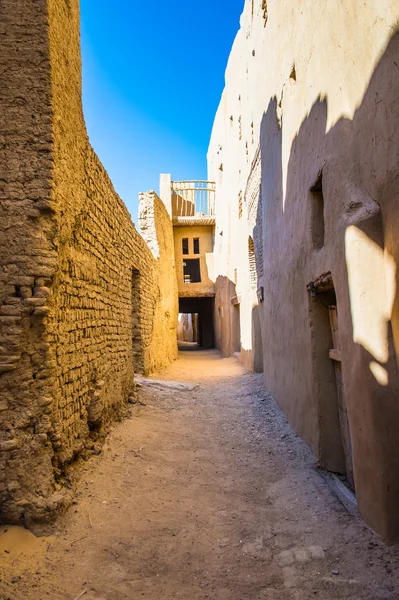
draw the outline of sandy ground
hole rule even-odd
[[[142,391],[141,398],[145,405],[133,407],[130,418],[115,426],[100,455],[85,462],[74,504],[43,538],[17,528],[3,528],[0,532],[0,600],[76,600],[170,600],[176,598],[184,600],[308,600],[315,597],[324,600],[399,599],[399,549],[386,547],[355,515],[349,514],[321,477],[306,446],[291,430],[273,401],[264,391],[261,376],[246,373],[234,358],[223,359],[213,352],[185,352],[171,368],[157,378],[201,383],[195,391]]]

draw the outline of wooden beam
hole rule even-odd
[[[338,349],[333,348],[335,349],[329,349],[329,355],[330,359],[340,362],[341,362],[341,351]]]

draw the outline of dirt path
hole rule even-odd
[[[264,392],[261,377],[245,373],[235,359],[222,359],[214,352],[187,352],[163,375],[163,379],[200,382],[200,387],[192,392],[147,390],[140,395],[146,406],[134,406],[131,418],[116,426],[108,438],[102,454],[89,460],[85,465],[74,506],[58,522],[48,538],[35,538],[31,533],[12,528],[0,531],[0,600],[76,600],[170,600],[176,598],[184,600],[307,600],[311,598],[360,600],[399,599],[399,549],[385,547],[359,519],[346,511],[314,468],[314,462],[304,443],[292,433],[275,404]]]

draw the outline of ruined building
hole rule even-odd
[[[225,356],[239,350],[244,365],[254,370],[264,370],[265,384],[284,411],[291,425],[308,444],[322,468],[346,475],[349,485],[355,490],[360,514],[379,534],[390,541],[399,540],[399,380],[398,376],[399,326],[398,274],[399,252],[399,76],[398,0],[331,2],[299,2],[295,0],[246,0],[240,28],[227,65],[225,89],[216,115],[208,155],[209,179],[216,181],[215,212],[215,323],[217,343]]]
[[[134,390],[134,370],[146,372],[164,366],[176,357],[177,286],[173,263],[173,238],[170,218],[161,200],[152,192],[141,197],[141,218],[149,248],[136,229],[87,139],[81,104],[81,63],[79,43],[79,0],[41,0],[27,3],[20,0],[7,0],[0,5],[0,57],[2,76],[1,113],[2,150],[0,160],[0,483],[1,519],[8,522],[26,523],[45,518],[69,501],[62,483],[66,468],[84,449],[93,446],[93,434],[121,412]]]

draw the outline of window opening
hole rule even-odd
[[[313,248],[317,250],[322,248],[324,245],[324,234],[325,230],[324,217],[324,207],[323,184],[323,174],[321,170],[315,183],[310,189],[312,206],[311,205],[312,221],[312,242]]]
[[[187,259],[183,261],[183,269],[184,283],[197,283],[201,282],[200,269],[200,259]]]
[[[188,238],[183,238],[182,241],[182,254],[184,255],[188,255],[189,253],[189,247]]]
[[[200,254],[200,247],[199,238],[194,238],[193,243],[194,254]]]

